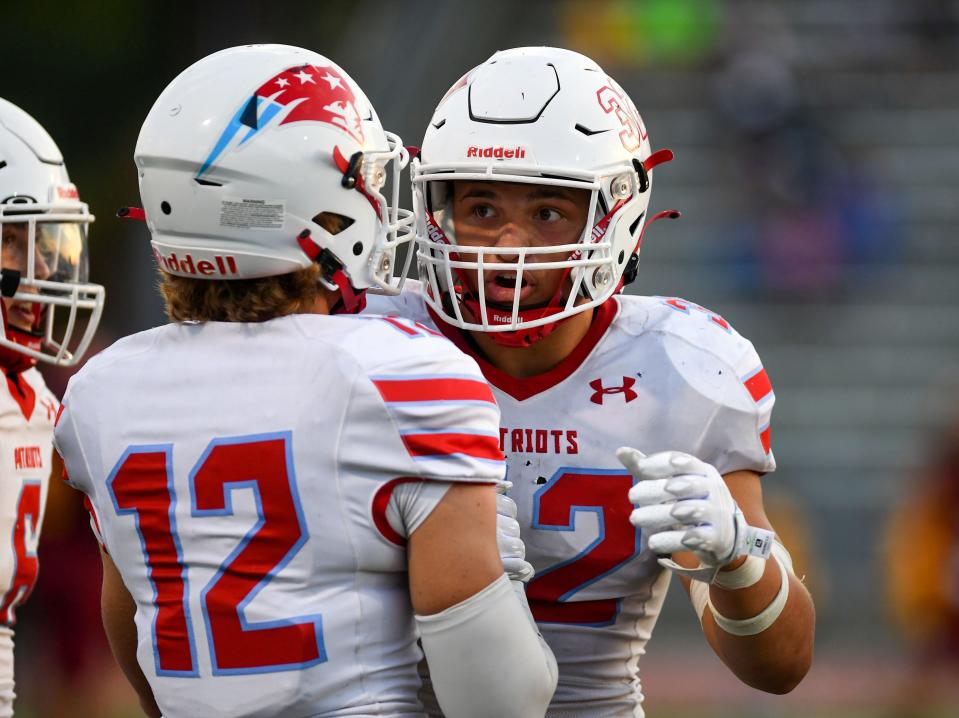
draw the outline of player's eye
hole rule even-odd
[[[563,218],[563,214],[554,208],[544,207],[537,210],[536,215],[537,219],[544,222],[556,222]]]
[[[472,214],[479,219],[488,219],[494,216],[495,212],[491,206],[487,204],[478,204],[472,209]]]

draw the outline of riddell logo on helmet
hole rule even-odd
[[[215,255],[213,261],[205,260],[195,260],[190,253],[180,258],[174,253],[164,257],[159,250],[155,248],[154,253],[158,262],[164,270],[172,274],[180,274],[206,276],[238,276],[238,270],[235,258],[230,255],[223,256]]]
[[[430,241],[437,243],[448,243],[447,239],[445,235],[435,222],[432,217],[430,217],[427,224],[427,230]]]
[[[526,152],[524,147],[506,148],[500,146],[496,147],[491,146],[486,147],[468,146],[466,154],[467,158],[475,158],[520,159],[525,158]]]

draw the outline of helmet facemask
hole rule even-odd
[[[414,160],[413,178],[418,225],[418,264],[420,277],[427,287],[427,302],[446,320],[463,329],[488,333],[499,344],[522,347],[544,338],[564,320],[601,304],[621,288],[621,276],[633,253],[613,247],[611,230],[625,222],[631,235],[638,238],[645,213],[648,176],[625,166],[622,172],[580,177],[544,177],[540,174],[517,175],[515,167],[509,175],[483,175],[482,180],[565,187],[589,191],[587,220],[576,242],[561,245],[512,247],[456,244],[448,185],[450,180],[480,179],[468,173],[427,172]],[[563,275],[551,300],[537,306],[522,306],[520,296],[526,271],[563,270]],[[488,271],[515,272],[513,299],[508,305],[488,302],[485,291],[485,276]],[[491,256],[513,260],[489,262]],[[558,255],[564,258],[539,259],[545,255]]]
[[[37,361],[70,367],[77,363],[89,347],[102,313],[104,296],[103,286],[88,283],[87,227],[94,219],[83,203],[44,205],[10,203],[0,205],[0,228],[3,234],[3,267],[0,288],[3,294],[4,320],[0,326],[0,351],[23,354],[32,363]]]

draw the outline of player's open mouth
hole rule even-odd
[[[35,319],[32,303],[26,303],[24,304],[16,303],[9,308],[9,321],[12,326],[24,329],[28,329],[33,326]]]
[[[494,303],[500,303],[511,306],[517,290],[516,273],[498,273],[487,277],[484,288],[487,301]],[[521,302],[529,296],[534,290],[534,284],[529,282],[525,276],[521,281],[519,292]]]

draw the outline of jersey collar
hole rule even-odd
[[[514,377],[497,368],[476,352],[462,330],[447,323],[427,305],[427,309],[436,327],[462,351],[472,357],[478,364],[484,376],[490,384],[518,401],[522,401],[541,393],[564,381],[580,367],[606,333],[619,311],[619,303],[615,296],[594,309],[593,319],[585,336],[569,355],[549,371],[529,377],[521,378]]]

